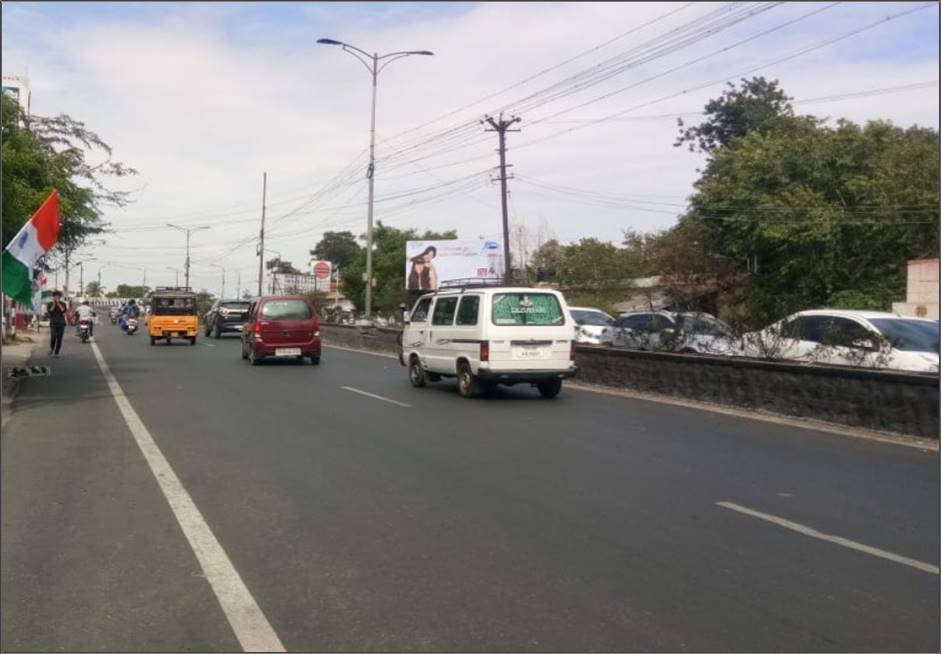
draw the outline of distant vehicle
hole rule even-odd
[[[456,377],[458,392],[465,397],[475,397],[498,385],[533,384],[543,397],[553,398],[561,391],[563,379],[576,375],[573,325],[569,319],[564,298],[559,292],[550,289],[499,286],[492,284],[469,284],[459,288],[445,288],[419,297],[403,330],[400,363],[408,368],[409,381],[416,388],[445,377]]]
[[[204,318],[204,332],[206,336],[211,336],[216,339],[220,338],[223,333],[230,332],[236,332],[241,333],[242,327],[247,318],[250,302],[246,300],[231,299],[233,300],[216,300]]]
[[[257,366],[266,357],[285,358],[294,358],[301,362],[307,356],[313,365],[319,365],[321,358],[321,342],[319,318],[308,298],[304,296],[262,296],[251,301],[241,335],[241,356]]]
[[[730,326],[708,313],[696,312],[685,312],[655,311],[653,312],[633,312],[621,314],[615,322],[614,345],[642,350],[708,354],[735,355],[742,355],[741,343]]]
[[[575,339],[577,343],[600,345],[607,345],[612,343],[614,338],[614,318],[600,309],[584,307],[568,307],[575,325]]]
[[[939,324],[936,320],[907,317],[885,312],[830,310],[825,309],[805,311],[794,314],[758,332],[744,334],[743,339],[745,353],[751,357],[788,359],[836,365],[846,365],[934,373],[939,372]]]

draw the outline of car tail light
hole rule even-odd
[[[575,360],[576,350],[576,343],[574,340],[570,342],[570,360],[573,361]]]
[[[488,362],[490,353],[490,346],[489,341],[483,341],[480,343],[479,356],[479,360],[482,362]]]
[[[262,333],[260,321],[255,321],[253,328],[254,335],[257,340],[261,340],[261,333]]]

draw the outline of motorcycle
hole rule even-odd
[[[81,319],[78,324],[78,332],[82,343],[87,343],[89,339],[90,335],[90,325],[91,321],[88,319]]]
[[[117,324],[119,315],[118,309],[114,308],[110,311],[110,316],[111,324]]]
[[[127,320],[126,334],[132,335],[137,332],[138,326],[138,322],[136,318],[130,317]]]

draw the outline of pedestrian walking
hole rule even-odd
[[[65,304],[61,299],[61,292],[53,291],[53,300],[47,305],[47,311],[49,316],[50,334],[50,349],[49,354],[58,358],[61,347],[67,320],[66,319],[67,308]]]

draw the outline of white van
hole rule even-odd
[[[510,385],[525,383],[534,384],[543,397],[554,397],[560,392],[563,379],[573,377],[577,370],[574,361],[574,331],[569,312],[562,294],[550,289],[470,284],[461,288],[443,289],[420,297],[413,308],[403,332],[400,362],[407,367],[412,385],[418,387],[445,377],[457,377],[459,393],[465,397],[474,397],[499,384]]]

